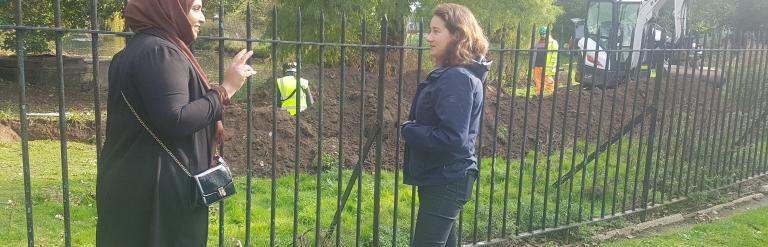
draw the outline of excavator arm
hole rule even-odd
[[[646,31],[646,25],[651,21],[657,17],[660,10],[669,0],[647,0],[642,2],[638,12],[637,20],[635,24],[632,46],[633,51],[642,49],[644,35],[644,31]],[[674,0],[674,8],[673,12],[674,16],[675,27],[673,31],[673,43],[677,43],[686,32],[687,24],[688,0]],[[638,64],[639,58],[639,54],[633,54],[631,66],[634,67]],[[648,35],[660,35],[658,34],[645,34]]]

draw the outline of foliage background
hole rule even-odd
[[[22,2],[22,21],[25,26],[34,26],[55,27],[54,5],[54,1],[50,0],[26,0]],[[90,23],[91,17],[90,13],[92,1],[88,0],[61,0],[61,26],[65,28],[76,28],[80,29],[87,28],[92,28]],[[56,36],[56,32],[32,31],[25,32],[25,52],[33,54],[49,53],[52,48],[52,44]],[[110,17],[117,17],[112,14],[121,11],[123,7],[123,1],[99,1],[97,4],[97,17],[100,25],[110,20]],[[16,19],[17,1],[9,0],[0,0],[0,25],[16,25]],[[15,31],[4,29],[0,29],[0,49],[11,50],[15,50],[16,45]]]
[[[219,6],[223,6],[222,22],[225,29],[224,36],[241,38],[245,36],[245,14],[247,6],[251,5],[253,16],[253,32],[257,38],[271,39],[273,7],[277,14],[277,40],[295,40],[297,36],[297,10],[302,9],[302,41],[320,41],[321,12],[325,14],[325,42],[341,42],[341,18],[344,13],[347,18],[347,43],[360,43],[363,17],[367,19],[367,44],[380,44],[380,18],[385,15],[389,17],[388,44],[403,44],[403,40],[414,39],[401,37],[402,30],[408,19],[418,26],[418,21],[423,21],[426,28],[429,24],[432,9],[439,3],[452,2],[469,6],[487,31],[489,37],[497,48],[500,44],[501,35],[505,30],[510,38],[514,36],[519,24],[523,35],[523,48],[529,43],[531,28],[547,24],[554,25],[553,36],[562,43],[569,38],[573,28],[570,19],[586,17],[587,0],[453,0],[294,0],[205,0],[204,7],[209,23],[204,26],[203,35],[218,36]],[[697,32],[726,31],[755,31],[764,29],[768,23],[768,15],[763,14],[768,7],[768,1],[760,0],[690,0],[691,7],[690,16],[691,30]],[[91,4],[97,3],[99,29],[106,30],[121,28],[123,1],[61,0],[62,28],[91,28]],[[24,25],[54,27],[54,0],[0,0],[0,25],[16,25],[15,15],[17,2],[22,3]],[[26,53],[34,54],[51,53],[56,32],[26,31],[25,44]],[[1,29],[0,34],[0,49],[14,51],[16,47],[15,30]],[[303,51],[307,63],[318,62],[318,47],[304,46]],[[284,45],[279,48],[280,57],[295,58],[295,46]],[[338,49],[327,49],[326,53],[327,63],[337,63],[340,56]],[[661,12],[660,22],[671,22],[671,8],[666,8]],[[201,41],[198,49],[216,49],[218,42]],[[359,56],[359,49],[349,49],[349,57]],[[512,39],[508,39],[507,47],[515,46]]]

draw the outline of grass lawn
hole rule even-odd
[[[768,246],[768,207],[755,209],[706,224],[695,224],[692,229],[684,230],[680,230],[648,237],[610,243],[603,246],[710,246]]]
[[[533,98],[539,92],[536,92],[535,86],[535,82],[531,81],[530,90],[529,90],[524,86],[518,86],[515,92],[514,91],[515,96],[522,97],[529,97]],[[573,87],[573,91],[571,91],[571,94],[574,94],[578,92],[578,87],[579,83],[574,81],[571,82],[571,87]],[[563,83],[560,83],[556,86],[558,90],[564,90],[569,86]],[[552,94],[552,92],[545,91],[543,95],[548,96]]]
[[[548,180],[550,185],[558,178],[560,151],[555,151],[548,157],[540,155],[534,163],[534,153],[527,153],[521,170],[520,158],[507,163],[504,159],[484,158],[481,163],[480,192],[465,208],[462,232],[463,240],[471,239],[475,225],[481,240],[489,230],[495,238],[501,236],[503,221],[507,222],[507,237],[512,236],[518,228],[523,232],[533,229],[541,229],[545,221],[546,227],[562,224],[568,216],[571,223],[600,216],[604,208],[605,215],[610,215],[612,211],[620,212],[625,202],[627,210],[640,201],[641,183],[634,185],[635,175],[642,181],[642,166],[645,155],[644,146],[634,141],[631,151],[627,152],[629,142],[624,140],[620,165],[616,165],[617,147],[613,146],[610,161],[603,152],[596,170],[593,162],[588,166],[585,173],[579,172],[574,176],[572,189],[567,182],[558,189],[544,186]],[[60,149],[58,140],[30,141],[30,160],[34,225],[36,245],[54,246],[63,245],[64,231],[61,180]],[[71,206],[72,241],[75,246],[92,246],[95,241],[96,209],[95,194],[96,161],[94,145],[70,142],[68,149],[69,191]],[[24,202],[24,187],[21,157],[21,144],[0,144],[0,206],[0,216],[5,224],[0,224],[0,245],[19,246],[26,243],[26,221]],[[253,178],[250,193],[252,200],[252,220],[250,229],[245,228],[246,189],[244,177],[236,177],[238,194],[226,201],[224,222],[226,246],[232,245],[238,240],[243,241],[249,229],[254,246],[269,245],[271,193],[271,178]],[[394,172],[381,172],[381,240],[383,246],[406,246],[410,228],[410,209],[413,204],[411,187],[396,181]],[[275,221],[276,247],[292,244],[294,213],[294,176],[276,177]],[[317,176],[312,174],[300,174],[298,187],[297,215],[299,240],[311,244],[314,238],[317,187]],[[337,193],[337,170],[332,168],[321,174],[319,186],[321,190],[320,226],[322,230],[328,229],[336,209]],[[372,237],[374,176],[367,170],[362,177],[360,240],[364,246],[370,244]],[[356,186],[342,214],[341,242],[345,246],[354,245],[357,207]],[[577,164],[584,159],[585,142],[563,151],[563,175],[575,160]],[[210,209],[209,244],[218,243],[218,206]],[[342,187],[346,186],[351,171],[343,170]],[[627,154],[631,157],[630,168],[626,167]],[[596,145],[588,144],[588,152],[594,151]],[[509,179],[505,179],[507,166],[510,170]],[[398,199],[394,194],[396,184],[399,191]],[[393,229],[393,218],[397,218],[397,227]],[[607,186],[603,186],[605,175],[608,174]],[[396,231],[397,243],[391,242]],[[399,205],[395,216],[395,199]],[[521,198],[518,212],[518,194]],[[554,208],[559,199],[560,207]],[[520,221],[515,220],[519,211]],[[570,190],[572,201],[568,200]]]

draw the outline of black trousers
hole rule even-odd
[[[422,186],[418,186],[419,205],[418,216],[416,224],[414,238],[412,241],[412,246],[417,247],[426,247],[439,246],[452,247],[457,246],[457,228],[456,224],[457,218],[463,207],[471,198],[474,182],[476,177],[474,171],[457,181],[446,185]]]

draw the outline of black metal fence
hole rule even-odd
[[[485,106],[478,150],[481,172],[472,202],[468,203],[459,220],[460,243],[482,244],[572,228],[579,225],[629,215],[687,199],[693,193],[722,189],[765,174],[768,157],[766,127],[766,32],[738,32],[703,35],[696,40],[705,48],[616,49],[598,51],[610,55],[637,55],[655,63],[651,67],[625,71],[622,83],[612,88],[586,87],[584,77],[595,79],[599,76],[579,61],[594,51],[571,48],[545,51],[559,56],[553,92],[535,91],[534,65],[536,32],[532,30],[528,47],[522,42],[528,27],[516,27],[515,43],[504,34],[497,40],[488,57],[496,63],[485,88]],[[227,143],[225,155],[234,153],[240,195],[212,209],[211,242],[223,246],[241,242],[247,246],[352,246],[408,245],[413,232],[417,202],[414,188],[401,184],[402,144],[397,126],[402,120],[417,82],[425,77],[426,66],[423,23],[419,24],[417,33],[407,33],[407,22],[380,19],[380,37],[366,37],[367,20],[362,20],[362,34],[346,34],[347,21],[326,24],[325,18],[316,25],[323,34],[319,40],[302,40],[301,13],[297,14],[297,40],[278,40],[276,11],[272,13],[271,39],[253,38],[250,8],[244,24],[248,32],[244,38],[224,37],[224,25],[219,25],[219,35],[199,38],[218,42],[220,52],[225,50],[225,41],[245,43],[248,50],[259,44],[270,45],[271,63],[262,66],[271,71],[271,79],[279,77],[279,47],[294,47],[299,77],[310,77],[318,101],[292,118],[276,106],[277,84],[247,81],[245,98],[235,106],[243,111],[228,111],[227,126],[242,126]],[[15,25],[0,25],[0,30],[15,30],[19,93],[19,112],[28,246],[35,246],[35,226],[28,129],[28,107],[25,76],[25,32],[38,31],[55,33],[58,75],[58,126],[60,131],[63,217],[63,245],[72,246],[72,217],[70,203],[65,89],[62,37],[74,33],[91,34],[92,59],[98,62],[100,37],[106,35],[131,36],[130,32],[101,31],[92,8],[91,30],[61,28],[59,0],[55,11],[57,23],[54,27],[24,26],[21,7],[17,8]],[[102,95],[99,62],[92,63],[97,160],[102,141]],[[341,25],[340,43],[325,42],[326,25]],[[318,49],[318,64],[304,64],[302,54],[309,47]],[[324,62],[329,49],[338,54],[338,63],[329,66]],[[401,42],[391,43],[386,30],[400,30]],[[225,53],[218,52],[218,79],[223,76]],[[346,43],[348,35],[360,35],[360,44]],[[389,28],[394,23],[404,28]],[[416,36],[412,45],[407,39]]]

